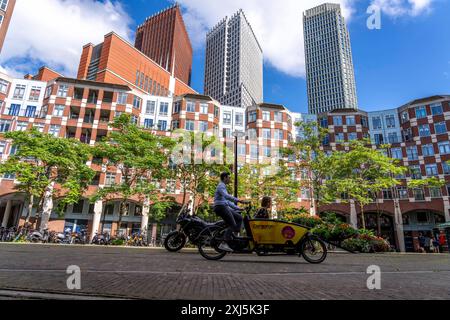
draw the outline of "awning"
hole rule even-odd
[[[447,223],[440,224],[436,226],[437,228],[441,229],[450,228],[450,222],[445,222]]]

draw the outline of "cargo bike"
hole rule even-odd
[[[302,257],[308,262],[314,264],[320,264],[327,258],[327,246],[321,239],[311,234],[310,228],[299,224],[279,220],[251,219],[250,216],[251,207],[249,206],[243,211],[245,234],[240,237],[234,236],[232,240],[227,242],[234,254],[247,254],[256,253],[260,256],[264,255],[275,254],[297,255]],[[205,228],[201,233],[199,237],[198,249],[200,254],[207,260],[219,260],[225,257],[228,253],[219,249],[220,244],[224,241],[224,234],[227,228],[225,224],[218,228]]]

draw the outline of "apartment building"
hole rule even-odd
[[[4,43],[8,30],[13,13],[16,2],[16,0],[0,0],[0,53],[1,53]]]

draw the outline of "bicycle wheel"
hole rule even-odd
[[[223,251],[218,248],[223,240],[223,236],[226,229],[219,229],[215,228],[213,229],[207,228],[201,233],[198,239],[198,248],[199,252],[205,259],[215,261],[219,260],[226,256],[227,252]]]
[[[313,264],[320,264],[326,259],[327,255],[327,249],[326,245],[323,241],[316,237],[308,235],[303,241],[301,245],[301,254],[306,261]]]

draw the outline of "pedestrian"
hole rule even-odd
[[[270,219],[270,216],[269,211],[272,206],[272,199],[269,197],[263,197],[261,205],[261,209],[260,207],[254,217],[256,219]]]
[[[431,237],[429,233],[425,233],[427,234],[424,237],[424,241],[423,239],[424,243],[423,246],[425,250],[426,253],[431,253],[430,247]]]
[[[436,253],[440,253],[439,242],[436,236],[437,235],[433,235],[432,239],[434,251]]]
[[[419,233],[418,239],[419,243],[419,250],[417,250],[421,253],[425,252],[424,251],[425,243],[425,239],[422,233]]]
[[[444,247],[446,242],[446,238],[443,230],[440,231],[439,240],[439,248],[441,253],[445,252],[444,251]]]

